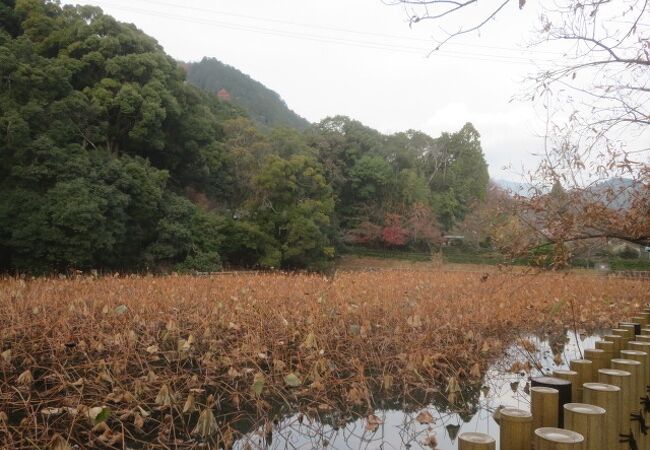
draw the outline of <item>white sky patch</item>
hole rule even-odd
[[[181,2],[169,0],[77,0],[101,7],[119,20],[132,23],[158,40],[168,53],[179,60],[196,61],[205,56],[214,57],[235,67],[279,93],[291,109],[314,123],[336,114],[347,115],[386,134],[415,128],[430,133],[435,137],[442,131],[455,131],[470,120],[481,134],[484,151],[492,177],[518,180],[518,176],[500,169],[508,163],[517,168],[523,163],[528,169],[534,163],[529,154],[542,151],[541,141],[533,131],[539,124],[530,103],[509,103],[512,97],[521,93],[525,76],[536,70],[536,63],[557,57],[556,53],[525,49],[539,16],[533,1],[520,11],[516,2],[504,9],[497,20],[488,24],[480,33],[471,33],[451,42],[440,51],[427,57],[434,45],[432,35],[439,33],[438,23],[423,21],[409,29],[403,8],[386,6],[381,0],[330,0],[326,2],[308,0],[189,0]],[[482,17],[483,9],[468,8],[464,17],[471,23]]]

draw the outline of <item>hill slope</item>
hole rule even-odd
[[[209,92],[216,94],[222,91],[223,95],[228,95],[233,103],[243,108],[255,122],[266,127],[274,127],[281,126],[303,130],[309,126],[309,122],[291,110],[277,93],[233,67],[223,63],[214,58],[204,58],[200,62],[184,64],[187,71],[187,81]]]

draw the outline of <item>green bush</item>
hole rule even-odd
[[[176,265],[176,270],[180,272],[215,272],[222,269],[222,265],[220,255],[216,252],[200,252],[189,256],[181,263]]]

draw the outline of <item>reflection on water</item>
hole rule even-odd
[[[272,429],[262,426],[248,433],[234,444],[236,449],[310,449],[314,448],[343,449],[427,449],[454,450],[458,448],[457,437],[464,432],[483,432],[491,435],[498,441],[499,428],[493,417],[494,411],[502,406],[529,409],[530,405],[528,377],[542,374],[551,375],[554,369],[567,368],[571,359],[581,358],[583,348],[593,348],[597,336],[576,335],[572,332],[552,336],[523,338],[508,349],[505,355],[488,370],[482,384],[463,387],[460,400],[453,405],[449,404],[443,395],[436,394],[423,406],[391,404],[380,400],[374,413],[378,420],[363,418],[351,420],[331,414],[318,421],[299,414],[286,416],[274,424]]]

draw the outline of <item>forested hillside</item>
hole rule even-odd
[[[211,93],[217,94],[221,92],[222,97],[229,98],[234,104],[243,108],[253,121],[264,127],[275,127],[282,126],[304,130],[310,125],[308,121],[301,117],[291,110],[277,93],[233,67],[223,63],[215,58],[205,58],[199,62],[183,64],[187,71],[187,81]]]
[[[93,6],[64,6],[41,0],[1,0],[0,11],[0,271],[48,272],[71,269],[148,270],[216,270],[223,264],[239,267],[322,267],[346,244],[423,249],[437,244],[441,232],[463,219],[471,203],[484,197],[489,177],[477,132],[469,123],[456,133],[446,133],[436,139],[414,130],[387,136],[346,117],[329,118],[304,130],[260,127],[238,108],[185,82],[184,70],[150,37],[130,25],[120,23]]]

